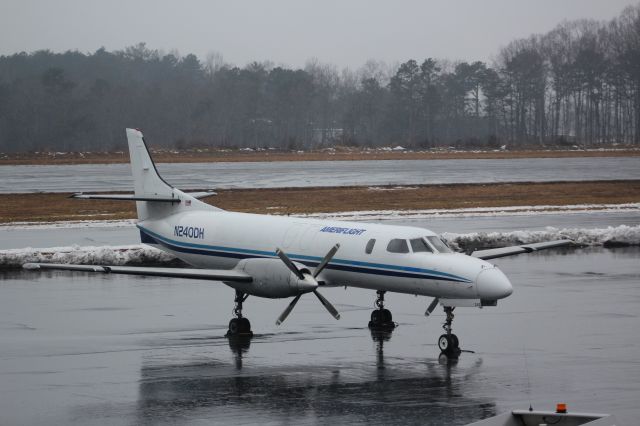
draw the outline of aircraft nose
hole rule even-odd
[[[495,300],[507,297],[512,294],[513,288],[509,280],[500,270],[495,267],[492,268],[484,269],[479,274],[476,279],[476,283],[478,295],[481,299]]]

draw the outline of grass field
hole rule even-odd
[[[240,189],[220,190],[216,196],[208,197],[205,201],[227,210],[255,213],[288,214],[373,210],[453,209],[459,208],[543,205],[612,204],[640,202],[640,181],[621,181],[477,184],[428,185],[412,186],[286,188],[278,189]],[[0,194],[0,223],[31,221],[49,221],[103,219],[123,219],[135,217],[135,203],[123,201],[74,200],[67,197],[71,194],[55,193],[39,193],[35,194]]]

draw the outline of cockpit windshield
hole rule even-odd
[[[411,239],[410,242],[412,250],[414,253],[421,252],[426,252],[433,253],[433,251],[429,245],[421,238],[417,238],[415,239]]]
[[[428,241],[438,252],[443,253],[452,253],[452,251],[446,244],[446,243],[436,236],[429,236],[425,237]]]

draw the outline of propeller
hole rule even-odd
[[[425,316],[430,316],[430,315],[437,306],[439,302],[439,298],[436,297],[427,308],[426,313],[425,311]]]
[[[293,274],[301,280],[308,280],[318,285],[316,278],[329,263],[341,245],[337,244],[332,247],[315,269],[312,275],[305,274],[301,271],[298,268],[280,248],[276,249],[276,253],[278,256]],[[335,319],[339,319],[340,315],[336,308],[323,296],[315,288],[313,292],[322,304]],[[280,325],[289,315],[303,294],[298,294],[291,302],[278,318],[275,325]]]

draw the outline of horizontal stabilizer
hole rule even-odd
[[[146,267],[108,266],[64,264],[34,263],[25,263],[22,268],[30,270],[62,270],[105,273],[151,276],[177,278],[235,282],[252,282],[252,277],[244,272],[235,270],[225,270],[178,268]]]
[[[137,196],[133,194],[89,194],[77,193],[70,196],[69,198],[80,199],[106,200],[127,201],[139,201],[162,202],[179,203],[181,202],[180,198],[170,197],[146,196]],[[200,192],[184,193],[192,198],[200,199],[210,196],[218,195],[212,191],[207,192]]]
[[[168,197],[154,197],[136,196],[132,194],[115,194],[111,195],[105,194],[85,194],[79,193],[77,194],[73,194],[68,198],[81,199],[104,200],[129,201],[138,201],[161,202],[179,203],[182,201],[178,198]]]
[[[555,241],[544,242],[499,248],[475,251],[470,255],[474,257],[485,260],[502,257],[520,254],[523,253],[529,253],[540,250],[571,245],[575,242],[571,240],[557,240]]]

